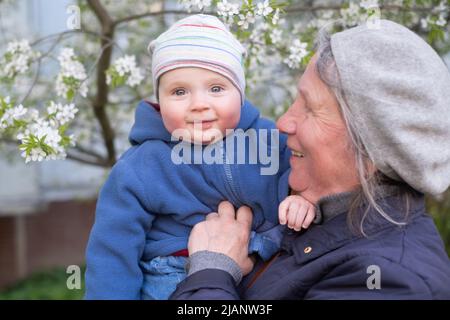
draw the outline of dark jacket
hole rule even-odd
[[[304,233],[290,233],[285,235],[280,253],[255,280],[256,269],[243,280],[239,287],[235,286],[233,279],[227,272],[215,269],[208,269],[196,272],[181,282],[171,299],[450,299],[450,261],[432,219],[425,211],[423,194],[415,194],[410,203],[410,209],[406,226],[397,226],[380,217],[366,221],[364,230],[368,237],[360,236],[351,233],[346,222],[348,203],[337,197],[330,197],[319,203],[319,214],[333,217],[318,225],[314,225]],[[397,194],[383,199],[382,207],[395,219],[400,220],[406,211],[402,196]]]

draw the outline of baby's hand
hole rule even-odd
[[[294,229],[295,231],[299,231],[303,228],[307,229],[315,217],[315,209],[314,205],[302,197],[298,195],[290,195],[281,202],[279,206],[279,222],[283,225],[287,224],[290,229]]]

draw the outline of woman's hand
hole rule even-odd
[[[233,206],[230,202],[224,201],[219,204],[218,213],[212,213],[207,216],[206,220],[195,225],[191,232],[188,243],[189,254],[191,255],[196,252],[206,250],[221,253],[226,255],[232,259],[238,264],[242,271],[243,275],[248,274],[253,268],[254,263],[248,255],[248,248],[250,233],[252,222],[252,213],[249,207],[244,206],[239,208],[236,213]]]

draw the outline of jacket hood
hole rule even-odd
[[[132,145],[136,145],[141,144],[148,140],[161,140],[167,142],[171,142],[171,135],[164,126],[160,112],[158,111],[159,105],[143,100],[137,106],[135,114],[135,121],[129,135],[129,140]],[[259,118],[260,113],[250,102],[246,100],[241,110],[240,120],[236,128],[237,129],[247,130]]]

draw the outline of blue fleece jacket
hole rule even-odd
[[[137,107],[134,124],[129,137],[132,146],[120,159],[113,168],[98,198],[95,221],[89,240],[87,250],[86,299],[140,299],[140,291],[143,280],[143,273],[139,266],[141,260],[148,261],[157,256],[166,256],[186,248],[189,234],[193,226],[204,219],[206,215],[217,210],[219,203],[224,200],[231,201],[236,208],[246,204],[253,209],[253,230],[264,232],[278,222],[278,205],[288,194],[288,169],[289,151],[286,147],[286,136],[280,135],[279,146],[274,144],[270,129],[276,129],[273,122],[260,117],[259,111],[246,101],[241,110],[241,117],[236,129],[246,132],[251,128],[260,133],[267,131],[266,135],[256,135],[259,149],[267,143],[269,154],[279,153],[279,171],[273,175],[261,175],[261,169],[270,167],[247,143],[245,150],[245,163],[240,165],[238,144],[228,146],[227,143],[218,142],[223,148],[213,148],[217,145],[204,146],[185,144],[190,153],[182,151],[183,158],[192,160],[193,164],[183,163],[175,164],[171,157],[173,148],[180,148],[180,142],[171,141],[171,135],[164,127],[160,113],[146,101],[142,101]],[[206,151],[217,159],[224,157],[225,161],[209,164],[194,164],[195,157],[204,155]],[[257,163],[251,161],[251,155],[259,157]]]

